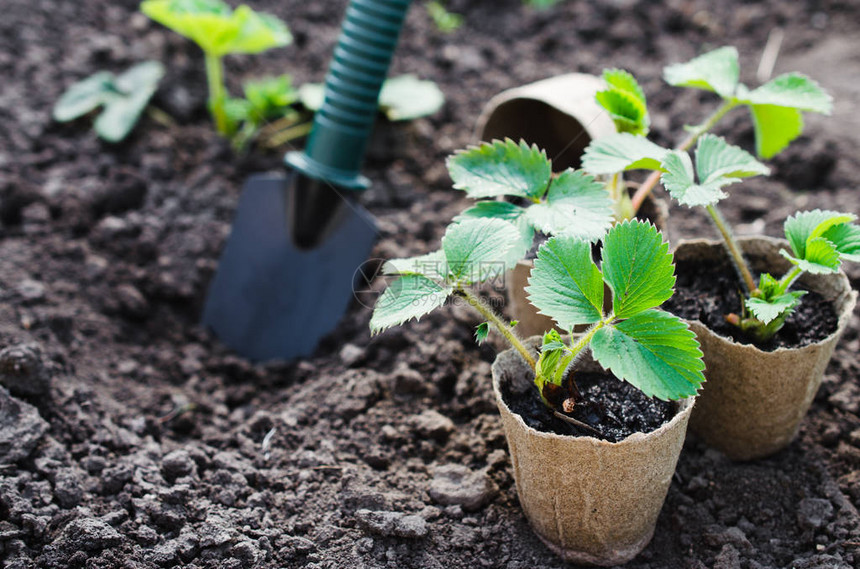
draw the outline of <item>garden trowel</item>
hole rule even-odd
[[[369,180],[359,173],[378,108],[378,99],[410,0],[350,0],[325,85],[325,100],[316,117],[304,152],[289,152],[284,159],[290,171],[284,175],[259,175],[248,179],[241,193],[232,230],[224,248],[217,271],[210,286],[202,320],[225,344],[251,360],[290,359],[312,353],[321,337],[333,330],[352,300],[356,271],[369,255],[378,233],[371,215],[358,204],[355,196],[369,186]]]

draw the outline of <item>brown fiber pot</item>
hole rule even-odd
[[[492,367],[493,386],[509,448],[519,500],[530,525],[542,541],[557,555],[570,562],[609,566],[625,563],[637,555],[650,541],[682,448],[693,403],[692,398],[679,402],[677,414],[666,424],[648,434],[636,433],[617,443],[602,441],[592,437],[572,437],[540,432],[527,426],[520,416],[512,412],[502,399],[500,385],[509,382],[533,382],[533,372],[513,349],[499,354]],[[587,356],[577,365],[577,369],[601,369]],[[534,346],[541,339],[533,338],[529,343]]]
[[[849,322],[857,297],[844,272],[829,275],[805,275],[799,280],[802,284],[833,302],[838,318],[837,330],[822,341],[803,347],[765,352],[751,345],[743,345],[716,334],[697,320],[689,323],[696,334],[704,354],[706,382],[699,396],[691,421],[691,428],[708,444],[718,449],[734,460],[749,460],[773,454],[788,445],[795,436],[821,382],[823,374],[840,336]],[[753,270],[769,272],[775,276],[783,275],[792,265],[778,253],[780,249],[788,249],[788,242],[764,237],[739,239],[740,244]],[[725,262],[726,254],[721,242],[703,241],[680,242],[675,252],[675,262],[694,260]]]

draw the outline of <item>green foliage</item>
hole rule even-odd
[[[739,83],[739,74],[740,70],[737,49],[733,47],[723,47],[699,56],[688,62],[671,65],[664,69],[664,78],[669,85],[699,88],[715,92],[725,99],[734,96]]]
[[[164,68],[159,62],[147,61],[138,64],[121,74],[116,76],[110,72],[102,71],[70,86],[53,107],[53,118],[59,122],[67,122],[85,115],[100,107],[103,109],[94,122],[94,130],[100,138],[109,142],[118,142],[126,138],[138,121],[140,116],[148,104],[165,72]]]
[[[523,206],[501,201],[481,201],[461,214],[457,219],[476,217],[493,217],[513,223],[522,234],[519,247],[511,251],[512,256],[520,259],[531,246],[536,229],[548,234],[569,234],[596,241],[612,223],[612,203],[602,184],[583,172],[568,169],[553,179],[551,162],[543,151],[522,141],[518,144],[508,138],[460,151],[448,158],[447,165],[456,189],[464,190],[468,196],[476,199],[521,198],[529,205]]]
[[[433,21],[437,29],[442,33],[446,34],[451,33],[460,28],[463,22],[463,18],[461,15],[449,12],[443,2],[438,0],[431,0],[425,5],[427,13]]]
[[[441,250],[422,256],[391,261],[385,267],[386,272],[400,275],[386,290],[377,302],[370,322],[371,332],[375,334],[391,327],[421,316],[444,304],[448,296],[464,287],[499,276],[510,268],[507,251],[519,241],[519,233],[513,225],[500,219],[488,218],[476,218],[461,221],[450,225],[443,236]]]
[[[645,95],[635,78],[629,72],[619,69],[608,69],[603,72],[603,78],[608,88],[597,93],[596,100],[609,114],[615,123],[618,132],[625,132],[643,136],[647,134],[650,124]]]
[[[236,131],[236,121],[231,118],[227,110],[229,99],[224,83],[221,57],[230,54],[256,54],[272,48],[288,45],[293,39],[285,23],[274,16],[256,12],[244,4],[235,10],[220,0],[146,0],[140,4],[141,11],[150,18],[198,44],[206,56],[206,68],[209,93],[209,106],[219,132],[226,136],[233,136]],[[234,104],[233,113],[239,112]]]
[[[464,190],[469,197],[473,199],[502,197],[506,195],[525,198],[537,201],[546,191],[552,175],[552,166],[545,153],[535,145],[530,146],[523,140],[518,144],[512,140],[501,141],[497,140],[464,150],[459,151],[449,158],[446,163],[455,189]]]
[[[784,225],[785,234],[793,253],[782,252],[792,263],[804,271],[816,274],[825,274],[837,272],[843,259],[856,260],[858,241],[860,237],[860,228],[851,223],[856,220],[856,215],[823,210],[815,210],[799,213],[787,219]]]
[[[476,327],[475,334],[476,344],[480,345],[484,343],[488,337],[490,328],[488,322],[482,322]]]
[[[582,160],[584,170],[594,175],[613,174],[624,171],[638,169],[661,170],[661,163],[669,151],[643,137],[628,133],[618,133],[606,136],[593,141],[585,150]]]
[[[771,158],[780,152],[803,132],[803,112],[830,114],[832,107],[832,98],[813,80],[799,73],[785,73],[752,90],[739,82],[739,66],[737,49],[730,47],[723,47],[700,56],[688,62],[668,66],[664,71],[664,80],[673,85],[705,89],[717,93],[731,106],[745,105],[749,107],[754,125],[757,156],[764,158]]]
[[[667,154],[661,166],[663,171],[662,182],[668,192],[683,205],[692,206],[705,206],[714,204],[728,196],[722,191],[723,187],[739,181],[743,178],[759,175],[768,175],[769,169],[739,147],[729,145],[723,138],[708,134],[700,137],[695,153],[696,159],[695,173],[692,162],[687,152],[672,151]],[[699,182],[695,182],[697,173]]]
[[[258,133],[263,126],[271,121],[281,119],[289,115],[297,115],[292,106],[298,101],[298,92],[292,85],[292,80],[288,74],[275,77],[267,77],[257,80],[246,81],[243,85],[244,98],[228,98],[225,103],[225,111],[230,120],[242,127],[233,139],[234,145],[237,149],[243,149]]]
[[[582,324],[592,324],[591,328],[571,346],[565,346],[558,335],[546,335],[536,374],[536,383],[543,394],[544,384],[561,385],[567,368],[582,350],[590,345],[596,361],[649,396],[665,399],[676,399],[693,395],[704,380],[702,354],[694,335],[680,319],[655,308],[672,295],[675,280],[673,258],[661,236],[652,225],[635,220],[618,223],[606,234],[602,251],[602,270],[593,262],[589,242],[565,236],[553,237],[539,249],[527,291],[531,302],[543,313],[551,317],[561,326],[567,328]],[[614,311],[608,315],[603,313],[604,282],[612,290]]]
[[[408,74],[388,79],[384,82],[380,91],[379,102],[380,109],[389,121],[407,121],[431,115],[438,111],[444,104],[444,95],[434,82],[426,80],[421,80],[414,76]],[[303,84],[299,89],[299,98],[303,106],[310,111],[316,112],[321,108],[324,100],[324,85],[317,83]]]
[[[547,9],[560,3],[565,0],[524,0],[524,3],[527,5],[537,9]]]
[[[381,89],[379,99],[379,107],[389,121],[409,121],[436,113],[444,104],[444,95],[434,81],[422,80],[411,74],[407,74],[385,80]]]
[[[243,5],[234,10],[220,0],[145,0],[140,7],[141,11],[155,21],[198,44],[203,51],[209,54],[220,57],[225,55],[242,53],[253,54],[289,44],[292,38],[286,25],[276,17],[268,14],[256,12],[247,6]]]

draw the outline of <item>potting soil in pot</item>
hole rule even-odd
[[[734,326],[725,321],[725,316],[732,313],[740,314],[742,286],[734,268],[728,262],[720,263],[679,261],[676,266],[676,294],[662,306],[668,311],[688,320],[699,320],[718,334],[744,344],[755,344],[760,350],[771,351],[780,348],[798,348],[818,342],[826,338],[836,330],[838,319],[832,303],[816,292],[808,291],[802,298],[799,307],[787,318],[786,323],[773,339],[763,344],[756,343]],[[799,282],[792,290],[806,290]],[[759,275],[755,272],[754,276],[758,282]]]
[[[620,380],[610,373],[590,373],[576,373],[575,382],[584,399],[575,405],[571,417],[596,429],[602,436],[556,417],[542,401],[534,384],[523,390],[521,386],[506,383],[501,386],[503,398],[512,411],[520,415],[528,426],[540,431],[573,436],[591,436],[612,442],[617,442],[636,432],[648,433],[655,430],[674,416],[674,404],[646,397],[643,393],[628,383]]]

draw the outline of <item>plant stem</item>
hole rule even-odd
[[[755,282],[744,258],[741,249],[724,218],[715,205],[712,204],[705,207],[721,235],[735,267],[749,295],[755,295],[757,290]]]
[[[210,111],[214,119],[218,132],[225,136],[229,136],[231,132],[230,122],[225,112],[226,90],[223,81],[223,71],[222,62],[220,57],[209,53],[205,53],[205,59],[209,97],[209,103]]]
[[[693,130],[676,148],[676,150],[683,151],[688,151],[702,135],[709,131],[723,116],[735,107],[737,103],[731,100],[725,100],[721,106],[707,119]],[[651,173],[648,177],[638,189],[632,199],[632,207],[634,214],[638,211],[646,198],[660,180],[661,172],[658,170]]]
[[[576,343],[571,346],[569,354],[565,355],[556,368],[554,381],[557,385],[561,385],[566,370],[582,351],[590,342],[597,331],[603,327],[614,318],[614,314],[591,326]]]
[[[791,287],[794,282],[804,271],[798,266],[794,266],[792,270],[787,273],[780,279],[779,284],[779,292],[784,293]]]
[[[534,370],[536,369],[536,363],[535,359],[516,334],[513,329],[494,313],[492,309],[488,306],[477,296],[473,294],[461,286],[458,286],[456,292],[461,296],[490,323],[497,329],[513,348],[517,350],[529,366]]]

